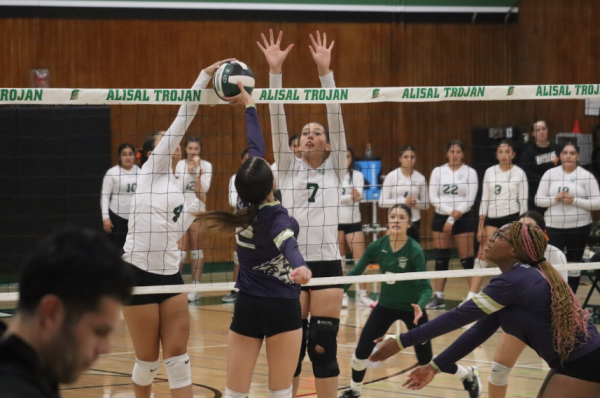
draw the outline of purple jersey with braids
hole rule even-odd
[[[300,295],[300,286],[291,281],[289,275],[292,269],[305,265],[305,261],[298,249],[296,238],[299,231],[298,223],[279,202],[274,202],[260,205],[257,216],[251,225],[244,230],[236,230],[237,253],[240,265],[236,287],[245,293],[261,297],[290,298],[297,299]],[[250,157],[259,157],[264,158],[265,144],[262,134],[256,108],[247,106],[246,111],[247,137]],[[237,207],[241,209],[252,206],[242,200],[238,196]]]
[[[433,361],[440,369],[444,369],[449,365],[458,361],[484,342],[500,327],[507,333],[516,337],[530,347],[553,368],[559,366],[560,362],[559,354],[553,349],[551,318],[551,286],[538,269],[526,264],[518,263],[510,270],[492,279],[483,291],[462,305],[400,336],[400,342],[405,347],[420,344],[478,320],[476,324],[465,332]],[[587,324],[588,338],[580,336],[568,360],[577,359],[600,347],[600,335],[595,326],[588,320]]]

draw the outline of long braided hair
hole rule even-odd
[[[556,270],[544,257],[547,244],[545,233],[537,226],[516,222],[511,223],[510,227],[514,249],[517,256],[521,261],[537,268],[549,283],[551,291],[551,323],[553,338],[553,348],[558,353],[562,364],[568,360],[575,346],[581,338],[587,339],[587,314],[582,308],[579,302],[568,285]]]

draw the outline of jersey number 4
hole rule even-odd
[[[171,219],[175,222],[177,222],[177,221],[181,215],[183,208],[183,204],[178,206],[173,210],[174,217]]]
[[[443,184],[444,188],[443,193],[446,194],[457,195],[458,187],[457,185],[453,184]]]
[[[318,184],[312,183],[307,183],[307,189],[312,189],[312,191],[310,194],[308,201],[309,203],[313,203],[316,201],[315,198],[317,192],[319,188]]]

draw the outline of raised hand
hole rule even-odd
[[[245,89],[242,83],[238,81],[237,84],[240,90],[240,94],[233,97],[224,97],[224,100],[228,102],[233,105],[254,105],[255,103],[253,99],[249,93]]]
[[[413,390],[418,390],[424,387],[431,382],[437,373],[435,369],[431,365],[427,364],[427,365],[420,366],[409,374],[407,381],[402,385],[407,388]]]
[[[205,68],[204,71],[206,73],[210,76],[214,76],[213,75],[218,68],[224,63],[236,60],[236,58],[228,58],[230,59],[225,59],[217,62]]]
[[[290,279],[294,281],[295,283],[303,285],[309,282],[312,277],[312,273],[310,269],[304,265],[293,270],[290,275]]]
[[[319,76],[324,76],[330,72],[329,68],[331,60],[331,51],[334,46],[335,41],[331,41],[330,47],[327,47],[327,36],[324,32],[322,39],[320,32],[316,30],[316,41],[312,34],[309,35],[312,45],[309,45],[309,49],[318,68]]]
[[[270,40],[268,41],[264,34],[261,34],[263,44],[259,41],[256,42],[259,47],[265,56],[270,68],[270,72],[274,74],[282,74],[282,66],[288,54],[295,44],[290,44],[283,52],[280,47],[282,39],[283,33],[281,30],[276,41],[274,39],[273,29],[269,29]]]

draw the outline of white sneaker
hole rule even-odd
[[[197,292],[191,292],[187,294],[188,302],[194,302],[199,300],[199,293]]]
[[[344,292],[342,303],[342,308],[348,308],[348,295],[345,293]]]
[[[367,294],[362,294],[357,297],[357,304],[361,306],[368,307],[370,307],[376,302],[370,298]]]

